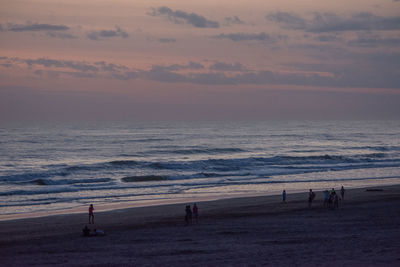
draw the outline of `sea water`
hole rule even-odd
[[[0,124],[0,215],[19,214],[41,211],[64,210],[86,206],[91,202],[96,207],[112,203],[116,207],[125,203],[145,204],[150,201],[191,202],[200,199],[279,193],[284,189],[288,192],[304,191],[310,188],[319,189],[338,188],[343,185],[347,188],[400,183],[400,121],[247,121],[229,122],[145,122],[46,123]]]

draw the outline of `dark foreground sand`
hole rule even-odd
[[[129,209],[100,213],[96,213],[96,223],[92,228],[96,227],[105,231],[107,235],[100,237],[81,237],[81,230],[87,221],[87,214],[62,215],[0,222],[0,262],[1,266],[54,265],[108,266],[112,265],[159,266],[222,266],[226,265],[245,266],[294,266],[400,266],[400,186],[380,187],[384,191],[367,191],[363,189],[347,190],[345,198],[338,210],[329,210],[322,207],[322,193],[318,192],[312,209],[307,208],[307,193],[288,194],[288,204],[282,204],[280,196],[257,197],[205,202],[199,203],[200,218],[199,223],[185,226],[183,218],[185,205],[181,204]]]

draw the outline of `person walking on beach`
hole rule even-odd
[[[311,188],[309,191],[309,197],[308,199],[309,207],[313,206],[312,205],[312,201],[314,200],[315,196],[315,194],[312,190]]]
[[[185,219],[186,225],[190,224],[192,221],[192,213],[190,205],[187,205],[185,210],[186,214],[185,215]]]
[[[286,203],[286,192],[287,191],[283,190],[282,195],[282,199],[283,203]]]
[[[92,224],[90,223],[94,224],[94,211],[93,213],[94,209],[93,204],[90,204],[89,209],[89,224]]]
[[[328,191],[329,190],[326,190],[322,193],[324,193],[324,207],[329,207],[329,201],[330,195]]]
[[[344,198],[345,190],[343,186],[341,188],[341,199],[344,200]]]
[[[194,203],[193,208],[193,216],[197,225],[198,222],[198,208],[196,203]]]

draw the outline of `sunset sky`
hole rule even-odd
[[[348,0],[326,1],[304,0],[220,0],[185,1],[181,0],[116,0],[112,1],[86,0],[0,0],[0,121],[55,120],[161,120],[256,119],[397,119],[400,113],[400,0]]]

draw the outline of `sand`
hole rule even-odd
[[[279,266],[400,266],[400,185],[385,187],[374,187],[383,191],[368,191],[364,188],[347,190],[345,200],[341,201],[339,209],[335,210],[326,209],[322,206],[323,194],[319,191],[311,209],[307,205],[308,192],[292,194],[288,192],[287,203],[282,203],[281,196],[251,197],[198,202],[200,217],[198,223],[186,226],[184,222],[184,204],[165,205],[126,209],[95,213],[95,224],[88,227],[105,230],[106,236],[83,237],[81,230],[87,222],[87,214],[71,214],[5,221],[0,221],[0,261],[3,266],[25,266],[29,265],[48,266],[119,266],[123,265],[140,266]]]

